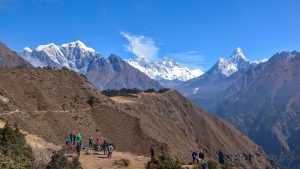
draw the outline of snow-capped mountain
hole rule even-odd
[[[26,60],[32,63],[36,67],[43,67],[48,66],[57,68],[66,67],[80,73],[86,73],[87,71],[88,64],[95,60],[101,58],[101,55],[97,53],[94,49],[87,47],[80,41],[75,41],[58,46],[52,43],[45,45],[39,45],[36,49],[32,50],[27,47],[22,50],[21,55]]]
[[[193,100],[196,103],[200,105],[207,110],[211,109],[213,107],[224,99],[230,96],[239,90],[243,84],[232,86],[229,90],[228,88],[236,81],[242,78],[247,70],[253,67],[256,67],[261,62],[250,62],[247,58],[243,53],[241,48],[237,48],[228,58],[221,58],[216,62],[212,68],[199,77],[189,80],[177,86],[176,89],[186,96]]]
[[[193,78],[197,77],[203,74],[203,72],[199,69],[194,69],[192,70],[188,68],[181,65],[175,61],[171,59],[167,58],[163,58],[162,60],[158,61],[151,61],[144,58],[137,58],[139,59],[135,59],[127,60],[128,63],[146,74],[151,78],[157,80],[168,80],[172,81],[173,80],[186,81]]]
[[[119,57],[115,55],[111,55],[108,59],[103,58],[102,56],[93,49],[88,47],[78,40],[74,42],[66,43],[59,46],[52,43],[45,45],[40,45],[33,50],[27,47],[22,50],[20,54],[22,57],[36,67],[45,67],[49,66],[55,68],[60,68],[65,67],[72,70],[76,71],[77,73],[86,75],[89,80],[100,90],[107,89],[132,88],[137,88],[145,90],[151,88],[158,89],[162,88],[160,84],[146,75],[128,64]]]
[[[220,58],[216,63],[209,71],[210,73],[215,74],[223,75],[227,77],[231,76],[231,75],[239,70],[245,69],[249,68],[250,65],[255,64],[257,63],[255,62],[250,62],[243,53],[241,48],[236,48],[230,57],[226,59],[224,58]]]

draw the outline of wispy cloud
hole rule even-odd
[[[177,61],[178,62],[183,64],[188,67],[193,68],[201,68],[201,70],[204,63],[204,59],[202,55],[199,52],[195,51],[185,51],[187,52],[171,53],[167,54],[166,57],[171,58]]]
[[[158,56],[158,53],[159,49],[156,45],[153,39],[149,37],[141,35],[133,35],[129,33],[125,32],[121,32],[121,35],[125,37],[128,41],[128,43],[129,44],[125,45],[125,50],[128,52],[130,52],[137,56],[139,58],[143,58],[151,60],[156,60]]]

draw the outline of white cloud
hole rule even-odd
[[[150,60],[156,60],[157,58],[159,49],[152,38],[141,35],[133,35],[129,33],[125,32],[121,32],[121,35],[125,37],[128,40],[129,44],[125,45],[125,50],[128,52],[130,52],[137,56],[139,58],[144,58]]]

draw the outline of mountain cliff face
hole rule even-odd
[[[127,60],[127,61],[130,65],[138,69],[143,72],[151,78],[156,80],[160,82],[163,86],[172,87],[173,87],[181,83],[190,79],[195,78],[203,74],[203,73],[200,69],[196,69],[192,70],[188,68],[181,65],[175,61],[171,59],[167,58],[163,58],[162,60],[158,61],[151,61],[144,58],[137,58],[139,59],[135,59]]]
[[[6,45],[0,42],[0,68],[7,67],[32,67],[32,65],[28,62],[21,58],[17,53],[12,51],[8,48],[7,49]]]
[[[242,78],[233,85],[241,84],[245,84],[240,90],[230,97],[217,105],[215,109],[212,110],[212,112],[228,120],[254,140],[257,144],[261,145],[264,149],[278,161],[282,168],[300,168],[299,147],[296,143],[299,140],[300,106],[300,75],[299,71],[300,65],[300,52],[283,52],[275,55],[267,62],[259,65],[255,68],[249,69]]]
[[[78,73],[86,75],[91,82],[100,90],[107,89],[132,88],[137,88],[145,90],[151,88],[157,89],[161,88],[159,83],[151,79],[141,72],[136,69],[125,62],[119,57],[115,55],[110,56],[108,59],[103,58],[102,56],[93,49],[86,46],[80,41],[67,43],[57,47],[54,43],[46,45],[41,45],[33,50],[26,48],[21,52],[22,57],[36,67],[45,67],[49,66],[55,68],[60,68],[65,67],[69,69],[73,70]]]
[[[190,162],[191,151],[197,149],[207,149],[206,153],[208,158],[218,159],[217,152],[222,151],[225,155],[226,162],[242,168],[276,168],[260,148],[239,132],[230,124],[220,119],[207,114],[176,91],[170,91],[160,94],[156,93],[141,93],[138,98],[117,97],[115,98],[109,98],[100,94],[83,76],[79,76],[74,72],[66,69],[58,70],[51,70],[36,68],[27,69],[9,68],[4,69],[0,69],[0,79],[7,79],[4,81],[0,81],[1,107],[1,117],[6,120],[18,123],[21,128],[56,144],[64,144],[66,134],[74,130],[83,134],[85,144],[89,135],[100,135],[102,138],[114,143],[119,151],[127,151],[143,155],[148,155],[149,147],[151,144],[155,144],[158,150],[162,147],[174,157],[178,157],[183,162]],[[117,71],[121,65],[114,65]]]

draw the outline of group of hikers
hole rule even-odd
[[[80,153],[82,150],[95,149],[96,151],[100,151],[102,147],[103,152],[104,150],[104,155],[106,155],[108,159],[112,158],[112,153],[114,150],[114,149],[113,145],[106,142],[106,140],[104,140],[102,141],[100,136],[96,137],[95,143],[93,138],[90,134],[90,136],[88,140],[88,147],[84,145],[83,147],[82,144],[83,136],[79,133],[76,134],[76,132],[70,132],[70,134],[67,134],[66,145],[72,145],[76,147],[76,151],[79,158],[80,157]]]
[[[66,145],[71,145],[75,146],[76,144],[76,151],[79,158],[80,156],[80,152],[83,150],[91,149],[95,149],[96,151],[100,151],[102,147],[103,152],[104,150],[104,155],[106,155],[108,159],[112,158],[112,152],[114,151],[114,147],[113,145],[106,142],[106,140],[101,140],[100,136],[96,137],[95,143],[93,138],[90,134],[90,136],[88,140],[88,147],[86,146],[82,146],[82,142],[83,138],[81,134],[79,133],[76,134],[76,132],[71,132],[71,133],[67,135]],[[194,164],[201,164],[202,169],[208,169],[208,164],[204,159],[205,156],[203,151],[201,150],[200,149],[199,154],[197,151],[193,151],[192,154],[192,160]],[[155,145],[151,145],[150,148],[151,161],[153,161],[155,157]],[[224,156],[222,152],[220,151],[218,155],[219,155],[219,163],[224,164]]]
[[[201,150],[200,149],[199,154],[197,151],[193,151],[192,154],[192,158],[194,165],[195,163],[197,164],[201,164],[202,169],[208,169],[208,164],[205,160],[204,162],[204,152]]]

